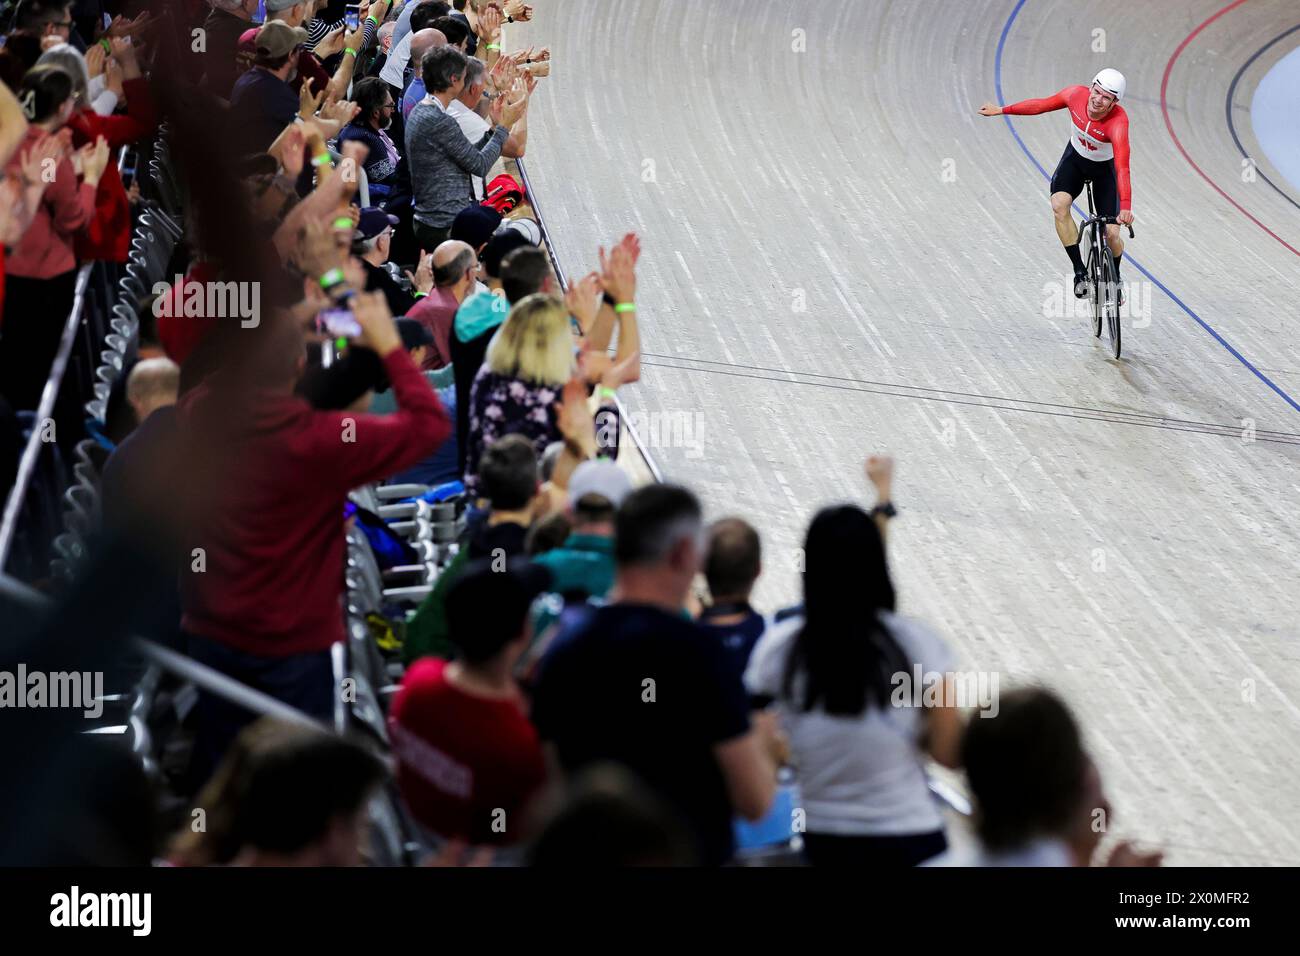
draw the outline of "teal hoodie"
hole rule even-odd
[[[458,340],[463,343],[469,342],[503,323],[509,313],[510,306],[504,297],[488,292],[480,292],[465,300],[457,310],[454,321],[454,331]]]

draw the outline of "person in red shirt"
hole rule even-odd
[[[525,561],[510,560],[502,570],[487,560],[469,566],[448,592],[446,611],[450,633],[460,655],[452,662],[426,657],[411,665],[390,710],[390,736],[398,762],[397,779],[404,800],[418,822],[438,837],[478,845],[514,845],[524,839],[524,814],[545,779],[544,761],[537,733],[525,714],[523,697],[512,673],[532,638],[529,609],[533,599],[550,588],[550,573]]]
[[[1085,181],[1092,181],[1098,216],[1116,217],[1118,224],[1108,224],[1106,237],[1114,258],[1117,281],[1124,247],[1120,226],[1133,224],[1130,169],[1129,125],[1127,113],[1119,104],[1126,90],[1125,76],[1113,69],[1102,69],[1089,86],[1068,86],[1050,97],[1026,100],[1002,107],[987,102],[979,109],[980,115],[1034,115],[1068,108],[1071,119],[1071,136],[1050,182],[1051,203],[1057,233],[1074,268],[1075,295],[1080,298],[1087,296],[1087,278],[1079,247],[1080,235],[1070,211],[1072,202],[1083,191]]]
[[[135,49],[127,38],[111,39],[112,58],[121,68],[123,94],[126,100],[127,115],[100,116],[91,106],[85,89],[79,88],[74,93],[77,105],[66,124],[72,133],[72,147],[78,148],[101,137],[107,141],[112,158],[99,183],[95,203],[95,214],[76,239],[75,246],[79,261],[103,260],[122,263],[126,261],[130,245],[131,224],[130,205],[115,160],[120,148],[149,136],[157,126],[156,111],[148,83],[142,76]],[[81,55],[69,46],[61,46],[46,52],[41,60],[72,56],[81,61]]]
[[[456,312],[464,301],[474,292],[479,261],[473,247],[463,241],[447,240],[437,247],[430,257],[434,285],[427,295],[421,296],[416,305],[407,313],[407,317],[418,321],[428,329],[433,336],[435,347],[428,352],[424,365],[425,370],[435,370],[451,364],[450,349],[450,335]]]
[[[46,180],[45,191],[30,223],[7,258],[3,318],[0,322],[0,389],[15,409],[35,409],[59,345],[64,322],[73,304],[77,265],[73,239],[94,215],[96,190],[109,162],[108,144],[101,139],[56,160],[51,156],[42,162],[41,177]],[[27,72],[18,95],[30,123],[21,150],[9,160],[5,173],[27,177],[21,156],[44,145],[47,138],[58,135],[75,109],[74,81],[65,71],[51,66],[38,66]]]
[[[293,391],[306,363],[302,329],[280,314],[263,321],[263,343],[251,369],[257,385],[232,380],[235,370],[218,369],[185,395],[177,407],[177,424],[182,436],[202,436],[222,468],[219,493],[181,538],[184,561],[180,576],[182,626],[195,659],[315,717],[330,720],[335,698],[329,648],[344,640],[345,500],[350,490],[401,471],[427,456],[451,433],[449,417],[404,348],[382,295],[353,294],[350,309],[363,332],[354,343],[372,349],[382,360],[398,401],[398,412],[384,416],[315,410]],[[205,779],[251,714],[206,693],[198,700],[194,776]]]

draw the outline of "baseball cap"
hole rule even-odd
[[[477,204],[464,208],[454,219],[450,234],[451,239],[466,242],[477,251],[490,240],[501,223],[502,216],[496,210]]]
[[[254,27],[244,31],[238,38],[237,49],[240,52],[252,54],[256,52],[256,38],[260,28]]]
[[[432,347],[435,343],[432,333],[426,326],[417,320],[406,317],[399,317],[395,321],[404,349],[410,351],[418,347]]]
[[[539,224],[532,219],[520,217],[508,221],[502,231],[512,230],[525,237],[530,244],[536,246],[540,245],[542,238]]]
[[[445,611],[450,637],[470,663],[488,660],[521,634],[533,599],[552,588],[552,576],[547,568],[521,557],[507,559],[504,568],[495,571],[496,563],[490,559],[469,564],[450,587],[446,596]]]
[[[492,237],[483,250],[480,259],[488,276],[492,278],[499,278],[503,259],[511,252],[518,248],[529,245],[528,240],[518,232],[514,230],[508,230]]]
[[[366,207],[361,209],[355,236],[359,240],[369,240],[379,235],[387,228],[398,225],[399,218],[378,207]]]
[[[286,56],[299,46],[308,42],[308,32],[300,27],[293,27],[283,21],[272,20],[263,25],[256,34],[255,45],[257,54],[268,59],[276,59]],[[275,0],[268,0],[268,9],[275,10],[269,5]]]
[[[585,496],[594,494],[603,497],[616,509],[632,491],[631,481],[627,473],[614,462],[608,459],[582,462],[573,472],[569,480],[568,489],[570,503],[575,505]]]

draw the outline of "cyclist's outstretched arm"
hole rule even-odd
[[[1015,115],[1035,115],[1067,108],[1067,98],[1070,88],[1066,88],[1048,97],[1035,99],[1028,99],[1002,107],[1001,113]]]
[[[1004,113],[1009,113],[1014,116],[1031,116],[1037,113],[1049,113],[1053,110],[1062,110],[1069,106],[1064,95],[1069,92],[1068,88],[1051,96],[1047,96],[1040,100],[1022,100],[1018,103],[1013,103],[1009,106],[999,106],[995,103],[986,103],[978,109],[980,116],[1000,116]]]

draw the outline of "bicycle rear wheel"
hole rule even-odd
[[[1104,301],[1105,305],[1104,309],[1112,356],[1117,360],[1121,357],[1121,330],[1119,296],[1120,290],[1113,259],[1107,249],[1102,258],[1102,266]]]

